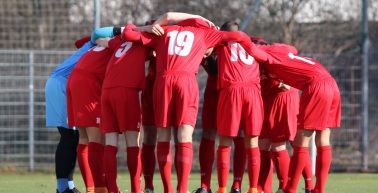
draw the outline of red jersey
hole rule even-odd
[[[255,59],[251,55],[247,54],[243,47],[238,43],[234,42],[229,42],[228,44],[221,46],[217,48],[219,76],[218,81],[218,90],[232,85],[238,85],[247,86],[253,84],[258,84],[260,76],[259,71],[259,65]]]
[[[208,48],[213,47],[222,41],[222,33],[213,29],[198,28],[189,26],[183,26],[173,25],[171,26],[162,26],[165,32],[163,36],[156,36],[153,34],[142,32],[141,37],[143,44],[152,47],[156,52],[157,61],[156,66],[156,70],[157,74],[169,71],[189,72],[194,74],[198,74],[198,69],[204,54]]]
[[[264,98],[268,96],[273,93],[277,93],[279,92],[279,88],[278,87],[280,83],[280,82],[269,77],[269,75],[266,69],[260,69],[260,76],[261,94],[263,98]]]
[[[133,42],[123,42],[120,38],[120,34],[112,39],[108,42],[109,48],[113,53],[106,70],[105,79],[103,84],[103,88],[122,87],[127,87],[141,89],[145,88],[145,61],[149,54],[150,50],[139,43]]]
[[[107,48],[100,46],[95,46],[82,56],[79,60],[73,70],[78,69],[85,72],[95,76],[100,82],[103,82],[107,65],[112,55],[112,52]]]
[[[276,44],[272,45],[262,45],[258,47],[263,50],[271,56],[278,59],[282,62],[265,63],[270,77],[277,79],[287,84],[300,90],[303,90],[304,87],[310,83],[327,78],[331,76],[327,70],[317,61],[315,59],[299,56],[293,53],[296,49],[294,51],[292,46],[287,45],[283,44]]]

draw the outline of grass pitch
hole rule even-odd
[[[55,193],[56,186],[55,175],[52,173],[33,173],[11,172],[0,171],[0,193]],[[325,192],[328,193],[367,193],[376,192],[378,189],[378,174],[347,173],[331,173],[328,179]],[[120,188],[123,193],[130,193],[129,177],[128,173],[120,172],[117,181]],[[189,187],[190,191],[197,189],[200,184],[200,177],[199,173],[192,173],[190,177]],[[163,189],[159,173],[155,171],[155,179],[154,183],[155,187],[155,193],[163,193]],[[76,173],[74,177],[75,185],[82,193],[85,193],[85,190],[82,178],[80,174]],[[213,173],[212,189],[214,193],[217,188],[216,173]],[[243,181],[243,192],[247,191],[248,181],[247,173],[245,174]],[[305,186],[304,185],[303,181],[301,181],[296,192],[301,193],[305,191],[301,189]],[[175,173],[172,173],[172,183],[175,188],[177,184]],[[278,180],[274,179],[273,184],[274,182],[273,190],[277,189]],[[232,174],[229,175],[229,186],[231,186]],[[143,187],[143,180],[142,182],[142,189]]]

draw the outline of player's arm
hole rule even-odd
[[[189,19],[193,19],[197,18],[202,19],[208,23],[210,27],[214,26],[214,23],[203,17],[199,15],[189,14],[190,13],[174,12],[167,12],[159,17],[154,23],[159,25],[162,26],[166,25],[171,22],[172,23],[176,23]]]
[[[100,38],[96,39],[95,43],[100,46],[102,46],[108,48],[109,46],[109,40],[111,40],[111,38],[107,38],[109,37],[105,38]]]
[[[142,42],[142,38],[141,33],[140,31],[134,31],[133,29],[137,27],[133,24],[127,24],[124,29],[122,33],[122,39],[123,41],[127,41]]]
[[[101,28],[98,28],[93,31],[91,35],[91,42],[94,44],[96,44],[96,40],[100,38],[104,38],[108,37],[111,38],[117,35],[121,34],[124,28],[122,27],[105,27]]]
[[[214,23],[203,17],[199,15],[190,14],[186,13],[178,12],[167,12],[161,16],[151,25],[139,27],[136,27],[132,30],[136,31],[152,33],[156,35],[161,36],[164,34],[164,29],[160,26],[164,26],[170,23],[177,23],[183,21],[183,20],[199,18],[207,22],[208,23],[210,27],[214,26]]]

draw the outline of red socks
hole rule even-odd
[[[313,186],[312,173],[312,168],[311,159],[310,156],[307,162],[303,171],[302,170],[302,175],[304,179],[305,183],[305,189],[311,190],[315,187]]]
[[[260,163],[261,163],[260,167],[260,171],[258,181],[258,189],[263,192],[272,192],[272,179],[273,169],[273,165],[271,157],[271,153],[270,151],[266,151],[260,150]]]
[[[164,193],[169,193],[173,192],[173,190],[171,182],[171,175],[172,161],[172,157],[170,151],[170,142],[158,142],[157,145],[157,159],[161,177],[163,183],[164,189]]]
[[[141,154],[142,169],[144,177],[145,185],[145,189],[149,189],[154,190],[153,182],[153,178],[156,165],[155,150],[155,145],[149,145],[143,144]]]
[[[241,189],[242,184],[242,180],[245,168],[246,161],[245,146],[244,141],[244,137],[235,137],[234,139],[233,137],[234,146],[233,167],[233,172],[234,178],[232,188],[236,188]]]
[[[256,148],[247,148],[246,151],[248,161],[247,164],[249,180],[249,184],[250,188],[257,188],[258,183],[258,179],[260,170],[260,163],[261,165],[260,158],[260,151],[258,147],[254,147]]]
[[[131,183],[131,193],[139,193],[141,190],[140,186],[141,182],[141,180],[142,166],[140,156],[140,150],[138,146],[134,146],[132,147],[127,147],[127,164],[129,172]]]
[[[104,149],[104,145],[94,142],[89,142],[88,145],[88,155],[89,167],[90,167],[94,183],[94,187],[106,187],[106,182],[104,172],[104,165],[103,161]]]
[[[215,141],[213,140],[203,139],[202,137],[201,142],[199,148],[199,158],[201,177],[201,187],[206,189],[208,190],[210,189],[211,181],[212,170],[215,156],[214,154],[215,148]]]
[[[178,148],[176,157],[177,157],[177,171],[178,184],[177,188],[178,192],[182,193],[186,193],[188,190],[188,181],[192,166],[193,156],[192,142],[186,142],[182,143],[182,142],[178,144]]]
[[[110,193],[118,193],[119,190],[117,184],[116,180],[117,178],[117,161],[116,156],[118,151],[118,147],[113,146],[109,145],[106,145],[104,149],[104,169],[106,176],[108,191]]]
[[[290,161],[290,164],[288,176],[288,182],[285,188],[285,193],[295,193],[301,174],[307,162],[310,158],[309,157],[308,147],[294,146],[294,151]]]
[[[330,168],[332,157],[332,155],[331,146],[320,146],[322,147],[317,147],[316,166],[316,173],[315,171],[316,179],[316,184],[314,190],[314,192],[319,193],[324,193],[324,191],[328,174]]]
[[[88,160],[88,146],[83,144],[78,144],[77,149],[77,158],[79,167],[86,187],[94,187],[94,182],[93,180],[91,171]]]
[[[217,159],[217,166],[218,184],[219,188],[226,188],[227,186],[228,175],[230,168],[230,157],[231,147],[225,146],[218,146],[216,161]]]
[[[273,152],[273,160],[275,167],[277,175],[277,177],[279,181],[279,189],[284,189],[287,183],[288,179],[288,174],[290,162],[290,157],[288,152],[287,149],[284,150],[276,152]]]

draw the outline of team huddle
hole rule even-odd
[[[272,175],[274,166],[279,182],[278,192],[295,193],[301,176],[305,179],[305,193],[324,193],[325,186],[332,157],[330,142],[330,128],[340,127],[340,93],[335,81],[326,69],[316,60],[298,55],[297,49],[291,45],[276,43],[271,45],[261,38],[251,37],[239,30],[237,22],[225,22],[220,29],[203,17],[191,14],[168,12],[155,21],[147,22],[145,26],[138,27],[128,23],[124,28],[110,27],[96,29],[90,36],[79,40],[74,44],[80,49],[52,73],[46,85],[46,125],[58,127],[61,137],[62,148],[69,144],[62,139],[69,128],[78,128],[77,161],[88,193],[120,193],[117,183],[117,166],[118,138],[121,133],[125,137],[131,193],[160,193],[154,190],[153,179],[156,163],[157,163],[165,193],[186,193],[193,188],[195,193],[212,193],[210,185],[213,165],[215,160],[218,184],[217,193],[240,193],[243,175],[247,166],[249,187],[246,193],[272,193]],[[192,137],[198,112],[199,90],[196,75],[201,65],[208,75],[204,96],[202,116],[202,135],[199,151],[201,182],[197,187],[188,187],[193,158]],[[61,172],[56,159],[57,193],[78,192],[73,186],[71,168]],[[310,139],[314,131],[317,149],[316,166],[316,182],[313,186],[311,164],[308,148]],[[65,93],[63,97],[67,104],[60,108],[53,119],[56,100],[62,100],[60,95],[52,93],[59,88],[53,84],[60,81]],[[234,144],[233,169],[234,181],[229,191],[227,185],[232,144]],[[171,181],[172,164],[176,168],[177,185],[174,189]],[[290,142],[294,151],[290,158],[285,142]],[[51,120],[60,117],[68,118],[68,124]],[[175,143],[174,156],[170,148],[171,135]],[[142,147],[139,147],[139,136],[143,128]],[[216,136],[219,136],[219,147],[215,147]],[[144,178],[144,186],[142,191],[141,182],[142,173]],[[148,74],[144,73],[146,61],[148,65]],[[76,154],[69,162],[75,160]],[[66,109],[67,115],[61,112]]]

